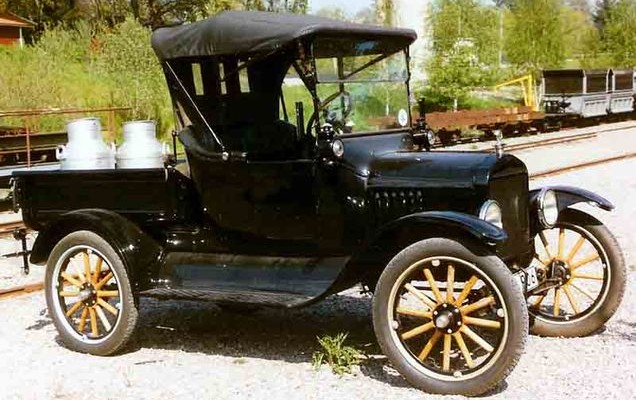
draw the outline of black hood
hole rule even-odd
[[[413,151],[409,134],[399,133],[346,139],[344,159],[346,165],[358,174],[368,178],[368,187],[395,187],[406,186],[415,188],[419,187],[470,188],[487,185],[490,174],[502,170],[501,166],[510,164],[509,158],[517,159],[512,156],[506,155],[500,160],[494,153],[478,152],[457,152],[443,151],[423,152]]]

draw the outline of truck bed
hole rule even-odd
[[[176,221],[184,219],[191,208],[192,195],[190,180],[172,167],[158,169],[121,169],[81,171],[75,170],[15,171],[12,176],[15,180],[14,199],[14,209],[21,208],[24,221],[27,227],[38,230],[70,211],[85,209],[103,209],[113,211],[139,221]]]

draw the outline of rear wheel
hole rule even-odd
[[[600,329],[615,312],[621,301],[626,287],[626,270],[622,253],[614,237],[609,230],[596,219],[578,210],[568,209],[562,213],[554,228],[541,231],[534,240],[540,267],[548,285],[546,290],[528,299],[529,312],[533,320],[531,332],[543,336],[554,336],[575,337],[588,335]]]
[[[65,346],[75,351],[99,355],[110,355],[124,346],[133,333],[138,315],[128,275],[122,260],[109,243],[95,233],[88,231],[79,231],[70,234],[62,239],[54,248],[49,258],[45,278],[45,293],[49,313]]]
[[[523,350],[527,333],[527,311],[522,294],[508,269],[500,259],[484,250],[475,248],[476,252],[453,240],[437,238],[422,241],[409,246],[394,257],[383,272],[377,284],[373,302],[373,318],[375,332],[381,347],[395,368],[413,385],[429,393],[476,395],[486,392],[501,382],[514,368]]]

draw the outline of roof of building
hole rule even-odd
[[[9,12],[0,12],[0,26],[16,27],[25,28],[33,28],[35,25],[35,23],[27,19],[18,16]]]

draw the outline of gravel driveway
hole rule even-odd
[[[3,361],[0,371],[0,398],[31,399],[59,398],[64,399],[162,399],[179,397],[217,399],[414,399],[461,398],[428,395],[412,388],[389,366],[376,345],[371,326],[369,297],[350,290],[309,308],[298,310],[269,310],[246,314],[224,311],[212,304],[189,302],[143,300],[140,322],[135,341],[124,355],[102,358],[79,354],[66,350],[57,343],[57,334],[46,312],[42,293],[0,302],[0,351]],[[634,234],[636,230],[636,161],[632,159],[533,181],[531,187],[556,182],[584,187],[602,194],[618,205],[614,214],[593,210],[617,235],[626,255],[630,272],[627,292],[618,313],[607,325],[605,330],[589,337],[573,339],[551,339],[530,337],[525,354],[511,376],[494,392],[484,397],[495,399],[565,399],[636,398],[636,238]],[[338,378],[324,367],[316,373],[311,367],[311,354],[317,347],[316,335],[343,333],[350,332],[349,343],[369,354],[370,358],[353,374]],[[614,135],[593,143],[576,143],[583,149],[602,145],[604,150],[613,146],[622,153],[626,147]],[[546,152],[537,151],[520,154],[532,170],[541,170]],[[563,166],[577,161],[562,157]],[[568,157],[575,157],[575,152],[567,150]]]

